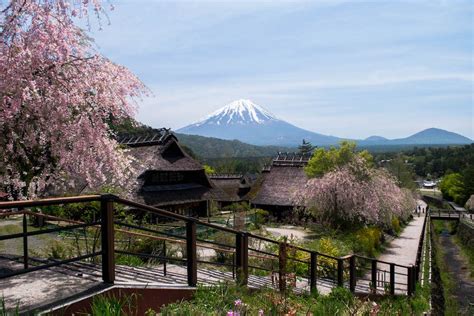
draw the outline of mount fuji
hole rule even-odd
[[[278,118],[273,114],[261,106],[256,104],[249,100],[241,99],[232,102],[212,113],[204,119],[184,127],[177,130],[178,133],[203,136],[231,140],[235,139],[250,144],[259,145],[296,146],[301,143],[303,139],[310,142],[314,145],[328,145],[337,144],[341,139],[337,137],[324,135],[312,132],[295,126]]]

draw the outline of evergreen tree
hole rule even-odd
[[[309,154],[311,155],[313,151],[316,147],[311,144],[312,143],[308,141],[308,143],[304,138],[302,141],[302,144],[298,146],[299,153],[302,154]]]

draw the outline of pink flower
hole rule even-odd
[[[234,303],[235,306],[241,306],[242,305],[242,301],[239,299],[237,299]]]
[[[227,312],[227,316],[235,316],[233,311],[231,310]]]
[[[264,314],[264,312],[261,308],[258,312],[258,316],[263,316]]]

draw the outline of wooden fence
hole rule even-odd
[[[411,266],[400,265],[393,262],[387,262],[354,254],[342,257],[336,257],[258,235],[203,221],[135,202],[112,195],[90,195],[82,196],[24,201],[0,202],[0,210],[5,210],[0,216],[23,215],[23,233],[0,235],[0,241],[23,238],[23,268],[0,275],[0,279],[83,260],[97,258],[102,267],[102,280],[106,283],[115,283],[115,262],[116,254],[152,258],[163,262],[163,272],[166,276],[166,262],[172,262],[186,266],[187,284],[192,287],[198,285],[198,264],[215,265],[231,269],[238,284],[248,285],[249,271],[277,274],[278,287],[282,292],[288,289],[293,278],[302,278],[307,281],[310,291],[316,290],[318,282],[325,282],[335,286],[346,287],[353,292],[359,292],[385,294],[412,294],[420,277],[424,239],[424,230],[421,236],[415,265]],[[87,227],[93,227],[100,230],[101,250],[63,260],[38,264],[37,260],[30,259],[28,252],[28,237],[43,234],[53,233]],[[100,201],[100,219],[86,223],[47,215],[32,210],[50,205],[62,205],[72,203],[88,203]],[[118,205],[137,212],[146,213],[182,223],[185,232],[184,236],[124,222],[113,212]],[[138,253],[115,249],[117,233],[164,241],[162,255]],[[27,216],[34,216],[52,220],[68,222],[70,225],[28,232]],[[232,245],[220,243],[213,240],[198,238],[197,227],[199,226],[233,235],[235,240]],[[198,247],[230,254],[233,258],[231,263],[199,260],[197,254]],[[166,244],[175,243],[185,245],[185,256],[180,258],[167,256]],[[268,246],[273,245],[274,252],[253,247],[257,243],[262,243]],[[295,269],[304,265],[305,269]]]

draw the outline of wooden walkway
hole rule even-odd
[[[21,308],[29,310],[48,307],[52,303],[69,298],[83,296],[107,287],[102,281],[101,266],[96,264],[81,262],[76,262],[0,280],[0,295],[4,295],[7,306],[14,307],[18,303]],[[143,267],[116,266],[116,284],[122,286],[155,287],[187,287],[187,266],[167,264],[165,276],[163,265]],[[422,232],[424,214],[414,218],[404,230],[400,236],[392,241],[383,255],[378,259],[382,261],[393,262],[405,265],[414,265],[416,258],[418,242]],[[235,282],[231,271],[225,271],[206,266],[198,267],[198,284],[207,285],[217,284],[222,281]],[[271,288],[278,289],[278,284],[273,283],[270,275],[263,276],[249,275],[248,286],[255,288]],[[390,268],[388,264],[378,263],[378,276],[377,293],[384,293],[386,284],[389,280]],[[406,270],[396,267],[396,293],[401,294],[407,291],[407,283]],[[370,274],[357,280],[356,287],[356,293],[370,293]],[[317,287],[320,294],[328,294],[335,285],[333,280],[318,278]],[[300,292],[309,291],[309,282],[307,278],[298,278],[296,284],[295,291]],[[12,263],[12,261],[0,260],[0,267],[21,268],[21,263]]]
[[[415,265],[420,237],[423,232],[423,224],[427,213],[422,213],[418,217],[417,213],[413,219],[404,229],[400,235],[391,242],[389,244],[383,254],[378,257],[377,260],[387,262],[391,262],[407,266]],[[381,281],[377,285],[377,293],[384,293],[385,289],[385,283],[389,282],[390,274],[390,265],[385,263],[378,263],[377,267],[378,271],[377,279]],[[395,279],[396,285],[396,292],[401,292],[406,291],[407,279],[406,270],[396,266],[395,271],[396,275]],[[366,279],[371,279],[367,275]]]
[[[18,304],[21,310],[44,310],[59,302],[86,296],[109,287],[102,282],[101,266],[89,263],[76,262],[4,279],[0,281],[0,295],[4,296],[8,308],[13,308]],[[143,267],[133,267],[117,265],[115,285],[145,288],[162,287],[177,287],[188,288],[187,281],[187,271],[186,266],[172,265],[167,265],[167,272],[164,276],[163,266]],[[198,268],[198,284],[205,285],[215,285],[226,281],[231,283],[235,282],[231,272],[205,268]],[[271,276],[261,276],[249,275],[248,286],[254,288],[269,288],[278,289],[278,284],[273,284]],[[317,285],[319,293],[328,294],[336,284],[328,280],[319,279]],[[304,291],[309,291],[308,279],[298,279],[295,291],[300,293]],[[358,291],[366,291],[361,286]],[[21,267],[20,262],[17,267]]]

